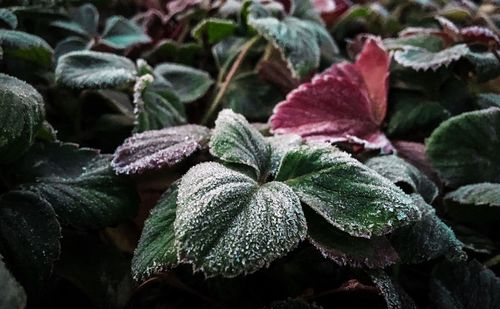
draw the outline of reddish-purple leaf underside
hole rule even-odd
[[[334,142],[350,142],[362,145],[366,148],[381,148],[387,151],[392,150],[390,142],[380,130],[380,126],[386,114],[390,55],[382,48],[379,40],[375,38],[368,38],[354,65],[346,62],[336,64],[317,76],[310,82],[303,84],[288,94],[287,99],[277,105],[270,120],[273,132],[277,134],[297,134],[308,140],[316,140]]]

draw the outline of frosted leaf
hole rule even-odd
[[[467,41],[465,42],[479,43],[487,45],[497,46],[500,44],[500,40],[498,36],[494,32],[487,28],[478,26],[472,26],[466,27],[461,29],[460,33],[462,37],[462,40]]]
[[[266,175],[270,167],[271,149],[269,142],[264,139],[260,132],[250,125],[244,117],[229,110],[222,110],[217,118],[210,142],[210,153],[224,162],[242,164],[253,168],[258,179],[262,175]]]
[[[200,150],[208,148],[208,141],[210,137],[210,130],[205,127],[197,125],[184,125],[182,126],[172,127],[160,130],[155,130],[133,135],[133,136],[125,140],[123,144],[116,149],[112,162],[112,166],[118,174],[139,174],[152,171],[157,171],[166,167],[173,167],[191,156]]]
[[[34,87],[16,78],[0,73],[0,156],[1,160],[0,164],[5,164],[13,160],[18,157],[29,148],[34,141],[36,132],[42,125],[44,114],[44,105],[42,97]]]
[[[446,66],[468,54],[470,51],[468,47],[464,44],[460,44],[437,52],[431,52],[423,48],[408,46],[401,50],[396,51],[394,54],[395,61],[405,67],[409,67],[415,70],[426,70],[431,69],[434,71],[441,67]]]
[[[306,209],[304,209],[306,215],[308,228],[308,238],[312,245],[318,249],[324,256],[343,266],[377,268],[383,268],[397,262],[399,258],[398,255],[385,236],[373,237],[370,239],[355,237],[341,231],[334,227],[314,211]]]
[[[62,223],[78,227],[91,228],[102,228],[120,223],[134,216],[137,210],[138,200],[133,184],[129,179],[115,175],[110,165],[111,155],[100,155],[94,151],[86,149],[78,149],[76,145],[57,143],[49,143],[43,147],[39,146],[35,147],[27,153],[22,168],[29,171],[29,175],[35,178],[21,186],[25,189],[37,193],[53,207]]]
[[[174,184],[164,193],[146,221],[138,244],[132,260],[132,273],[136,281],[144,280],[155,274],[165,270],[177,263],[177,252],[175,248],[175,242],[174,221],[176,216],[177,200],[178,184]]]
[[[233,35],[237,28],[237,24],[232,20],[216,18],[205,18],[193,28],[191,32],[192,36],[199,42],[202,43],[205,41],[209,44],[214,44],[224,39]]]
[[[318,144],[313,146],[303,146],[290,150],[285,156],[276,177],[276,181],[283,181],[290,186],[303,202],[312,208],[335,227],[353,236],[369,238],[386,234],[399,227],[407,225],[412,221],[418,219],[420,214],[410,197],[388,180],[335,147],[323,144]]]
[[[417,194],[411,194],[415,204],[419,206],[423,214],[421,220],[395,231],[391,237],[391,243],[398,253],[403,263],[422,263],[444,255],[450,259],[455,260],[461,260],[467,257],[462,249],[463,245],[456,237],[452,229],[445,224],[435,213],[434,209],[429,205]]]
[[[109,53],[90,51],[75,51],[64,55],[59,58],[55,73],[56,83],[63,86],[80,89],[91,88],[124,88],[131,87],[136,79],[136,69],[134,63],[127,58]]]
[[[464,222],[482,224],[500,222],[500,184],[496,183],[476,183],[478,184],[465,185],[447,194],[444,199],[446,207],[447,214],[459,222]]]
[[[373,282],[377,287],[384,298],[388,309],[416,309],[418,308],[414,302],[398,283],[393,280],[384,270],[373,270],[369,272],[371,278]]]
[[[423,196],[423,197],[429,204],[438,196],[438,189],[435,184],[431,181],[414,166],[394,155],[389,155],[387,156],[381,156],[372,158],[365,162],[366,165],[388,179],[401,188],[407,193],[417,193]]]
[[[397,155],[416,167],[437,185],[440,187],[441,183],[438,176],[436,170],[432,166],[428,157],[425,152],[425,145],[421,143],[406,141],[392,141],[393,144],[397,152]]]
[[[13,309],[21,309],[26,307],[26,294],[23,288],[16,280],[9,271],[4,263],[1,254],[0,256],[0,286],[2,287],[0,290],[0,308]]]
[[[9,9],[1,8],[0,11],[0,22],[2,25],[6,25],[12,29],[13,29],[17,28],[18,22],[17,16],[10,10]]]
[[[57,220],[55,212],[49,204],[34,193],[16,190],[6,193],[0,197],[0,242],[2,246],[2,253],[9,257],[9,265],[17,271],[16,276],[26,289],[37,291],[51,275],[54,263],[59,257],[61,248],[59,240],[61,236],[61,228]]]
[[[182,178],[179,188],[177,216],[174,224],[179,261],[193,264],[194,271],[202,270],[207,277],[217,276],[232,277],[242,274],[249,274],[269,265],[273,261],[291,251],[306,235],[306,224],[299,200],[295,193],[283,183],[271,182],[261,185],[251,178],[217,163],[201,163],[194,167]]]
[[[500,109],[493,107],[484,110],[467,112],[444,121],[432,134],[426,143],[428,155],[433,165],[437,169],[440,176],[446,184],[452,187],[457,187],[461,185],[483,182],[500,182],[500,149]]]
[[[144,29],[131,20],[129,20],[121,16],[112,16],[106,20],[100,43],[115,49],[122,49],[129,48],[135,45],[140,44],[150,43],[151,39],[148,35],[144,33]]]
[[[291,134],[286,134],[282,135],[267,137],[266,136],[266,140],[270,143],[272,155],[271,156],[271,174],[275,175],[277,172],[280,165],[281,161],[284,156],[289,150],[299,146],[302,144],[302,139],[299,135]]]
[[[49,67],[52,63],[53,51],[51,47],[46,41],[39,37],[31,34],[19,31],[0,29],[0,47],[3,51],[3,60],[16,59],[20,59],[38,64],[45,67]]]
[[[434,268],[430,282],[430,298],[435,308],[451,309],[460,308],[487,308],[496,309],[500,303],[500,280],[493,271],[485,267],[476,260],[468,262],[456,263],[444,262],[439,264]]]

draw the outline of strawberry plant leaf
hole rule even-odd
[[[268,265],[273,261],[289,252],[306,236],[306,223],[298,197],[287,185],[277,182],[271,182],[260,185],[254,180],[242,173],[235,171],[217,163],[203,163],[194,167],[182,178],[179,188],[177,216],[174,222],[179,261],[192,263],[195,270],[202,270],[208,278],[217,275],[232,277],[242,274],[252,273]]]
[[[178,189],[178,184],[176,183],[169,188],[162,196],[155,207],[151,212],[148,219],[146,220],[142,234],[134,254],[132,262],[132,273],[135,280],[140,281],[144,280],[157,273],[164,271],[170,267],[177,265],[177,252],[175,246],[175,238],[174,223],[176,216]]]
[[[437,169],[440,176],[446,184],[452,187],[481,182],[500,182],[500,157],[496,155],[500,148],[500,141],[497,137],[500,133],[500,108],[490,108],[488,109],[464,113],[458,116],[451,118],[444,122],[435,130],[427,141],[427,153],[434,167]]]
[[[365,162],[366,165],[388,179],[408,194],[417,193],[421,195],[425,200],[426,202],[430,203],[438,196],[438,189],[434,183],[425,175],[420,172],[417,168],[404,160],[394,155],[388,155],[386,156],[374,157]]]
[[[292,134],[284,134],[286,135],[281,135],[266,137],[266,139],[271,146],[271,174],[275,176],[277,172],[283,158],[289,150],[299,146],[302,144],[302,140],[300,136]]]
[[[467,55],[470,51],[468,47],[464,44],[460,44],[437,52],[431,52],[424,48],[414,47],[409,46],[401,50],[396,51],[394,54],[395,61],[405,67],[409,67],[415,70],[427,70],[431,69],[434,71],[443,66],[447,66],[451,63]]]
[[[329,145],[317,145],[313,146],[303,146],[290,150],[283,159],[276,177],[276,181],[282,181],[289,185],[305,204],[312,208],[332,225],[351,236],[368,238],[386,234],[401,226],[407,225],[411,221],[419,218],[418,210],[410,198],[388,180],[351,157],[347,154]]]
[[[416,309],[418,308],[414,302],[411,298],[401,286],[396,282],[383,270],[371,270],[369,273],[371,278],[373,282],[377,287],[384,298],[388,309]]]
[[[47,42],[40,37],[27,33],[19,31],[0,29],[0,47],[3,51],[3,60],[14,59],[19,59],[34,63],[44,67],[48,67],[52,64],[53,50]]]
[[[423,214],[422,219],[398,230],[391,236],[391,243],[398,253],[403,263],[422,263],[444,255],[453,260],[463,260],[466,256],[462,249],[463,245],[456,237],[454,233],[435,213],[434,209],[429,205],[418,194],[412,194],[413,199],[420,208]]]
[[[128,48],[134,45],[144,43],[149,43],[151,40],[148,35],[145,34],[143,29],[137,25],[132,21],[120,16],[112,16],[106,20],[106,23],[102,35],[101,43],[113,48],[118,49],[123,49]]]
[[[16,29],[18,24],[18,21],[17,17],[11,10],[3,8],[0,8],[0,26],[6,26],[11,29]]]
[[[94,88],[116,88],[123,89],[131,86],[136,79],[136,69],[134,63],[129,59],[109,53],[96,52],[92,51],[77,51],[66,54],[59,59],[55,73],[56,83],[62,86],[79,89]]]
[[[184,125],[182,126],[172,127],[160,130],[149,131],[134,135],[126,140],[115,152],[112,164],[115,171],[119,174],[141,174],[146,172],[157,171],[166,167],[173,167],[199,151],[208,148],[208,141],[210,138],[210,130],[205,127],[197,125]]]
[[[475,223],[480,224],[499,222],[500,220],[500,184],[496,183],[476,183],[478,184],[465,185],[447,194],[444,199],[447,213],[454,219],[461,222]]]
[[[481,109],[486,109],[491,107],[495,107],[500,108],[500,96],[499,94],[491,93],[481,93],[476,97],[476,101],[475,104]]]
[[[194,38],[201,42],[205,40],[209,44],[214,44],[230,36],[236,31],[237,25],[233,21],[224,19],[214,18],[208,18],[203,20],[197,25],[193,29],[191,33]]]
[[[71,19],[70,21],[60,20],[52,22],[51,25],[74,33],[90,39],[94,38],[98,35],[98,31],[99,13],[96,7],[92,4],[85,4],[72,11],[70,15]]]
[[[16,78],[0,73],[0,155],[2,164],[8,163],[21,155],[31,146],[34,141],[36,133],[41,126],[44,118],[44,103],[42,97],[34,87]]]
[[[500,45],[500,40],[498,36],[494,32],[489,29],[485,27],[477,26],[471,26],[460,29],[460,34],[463,41],[467,42],[478,43],[483,44],[489,46],[489,45],[496,46]]]
[[[464,58],[473,66],[473,70],[474,74],[479,82],[485,82],[497,78],[500,74],[500,62],[493,53],[489,52],[482,53],[470,52]]]
[[[51,205],[35,194],[27,191],[12,191],[0,196],[0,245],[7,261],[15,271],[16,276],[27,290],[38,290],[51,274],[54,262],[59,258],[60,250],[61,228]]]
[[[251,168],[255,171],[256,179],[267,176],[270,166],[271,148],[269,144],[260,133],[255,128],[250,125],[244,117],[229,110],[222,110],[217,118],[210,142],[210,153],[225,162],[245,165]]]
[[[445,309],[466,308],[472,305],[474,308],[496,308],[500,302],[500,279],[489,269],[485,267],[475,260],[468,262],[456,263],[444,262],[436,266],[432,273],[430,284],[430,298],[436,307]]]
[[[58,59],[65,54],[69,53],[70,52],[78,51],[87,49],[88,41],[79,37],[73,36],[74,37],[69,37],[61,41],[56,45],[54,53],[55,53],[55,58]]]
[[[375,237],[369,239],[350,236],[350,235],[337,229],[319,215],[313,211],[304,209],[306,215],[308,230],[308,239],[314,247],[315,247],[326,257],[343,266],[377,268],[382,268],[396,263],[399,259],[398,255],[390,243],[388,239],[383,236]]]
[[[209,89],[213,83],[213,81],[209,74],[200,70],[186,66],[172,63],[164,63],[155,67],[154,73],[162,77],[171,84],[172,90],[182,103],[187,103],[192,102],[203,96]]]
[[[3,258],[0,254],[0,285],[2,288],[0,291],[0,308],[22,309],[26,307],[26,294],[23,288],[16,280],[9,271],[3,261]]]

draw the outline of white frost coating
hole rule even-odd
[[[134,85],[133,94],[134,115],[136,116],[135,118],[134,125],[138,125],[138,116],[144,109],[144,101],[142,96],[143,92],[146,88],[148,86],[154,81],[154,77],[150,74],[145,74],[137,79]]]
[[[195,271],[202,270],[207,277],[219,275],[226,277],[234,277],[238,275],[251,273],[269,265],[272,261],[284,255],[294,248],[306,235],[306,223],[299,199],[291,189],[283,183],[271,182],[260,186],[251,178],[217,163],[201,163],[194,167],[182,178],[179,188],[177,216],[174,224],[179,261],[192,263]]]
[[[227,109],[220,112],[215,124],[215,128],[210,141],[210,152],[213,156],[217,157],[226,162],[243,164],[255,169],[258,178],[262,174],[266,173],[270,167],[271,149],[270,145],[258,131],[248,123],[246,119],[241,115],[237,114]]]
[[[401,50],[396,51],[394,54],[394,59],[403,66],[412,68],[418,71],[421,70],[425,71],[431,69],[434,71],[443,66],[447,66],[451,63],[461,58],[470,52],[469,48],[464,44],[459,44],[435,53],[429,51],[423,48],[409,46]]]

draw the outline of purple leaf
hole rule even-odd
[[[189,157],[199,150],[207,148],[208,141],[210,137],[210,130],[205,127],[197,125],[184,125],[158,130],[154,130],[134,135],[126,140],[116,151],[113,158],[112,165],[116,173],[121,174],[141,174],[146,172],[155,171],[167,167],[172,167]]]

